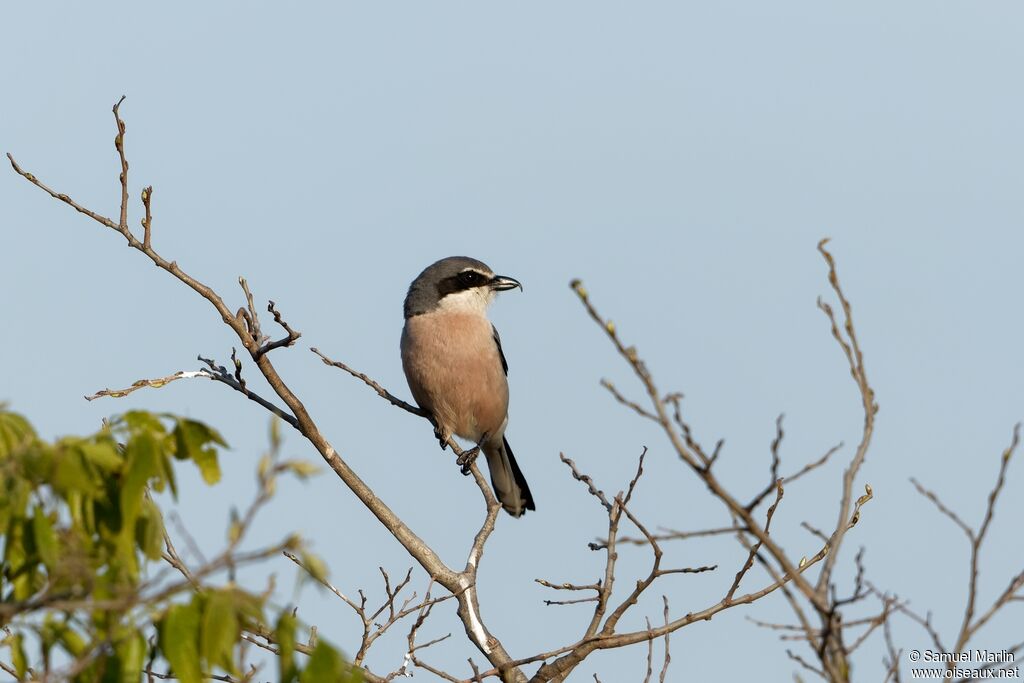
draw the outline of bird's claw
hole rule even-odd
[[[468,476],[471,472],[471,468],[478,456],[480,451],[480,446],[478,445],[464,452],[457,458],[456,463],[461,466],[461,472],[464,476]]]
[[[446,449],[448,445],[449,436],[443,433],[439,427],[435,426],[434,431],[434,435],[437,439],[442,450]]]

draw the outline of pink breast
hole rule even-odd
[[[507,415],[508,388],[490,323],[482,316],[448,312],[436,312],[407,319],[403,339],[403,365],[415,399],[425,409],[429,410],[450,431],[468,440],[478,441],[485,433],[494,436],[499,433]]]

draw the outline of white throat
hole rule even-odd
[[[488,287],[474,287],[474,288],[446,295],[438,304],[438,310],[450,312],[470,313],[485,316],[487,308],[494,299],[495,292]]]

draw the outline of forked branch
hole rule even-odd
[[[162,378],[171,381],[189,376],[215,379],[232,387],[288,422],[312,444],[335,473],[366,507],[402,545],[430,577],[458,598],[460,616],[471,639],[492,664],[501,667],[503,680],[524,681],[523,674],[507,664],[512,660],[500,643],[484,626],[475,595],[475,573],[487,539],[493,529],[499,507],[475,464],[470,469],[487,505],[486,517],[474,541],[465,570],[460,572],[452,569],[379,498],[341,457],[322,433],[299,398],[292,392],[271,361],[269,352],[292,344],[300,337],[271,302],[266,306],[276,322],[285,332],[284,337],[272,342],[261,329],[253,296],[244,278],[239,278],[246,304],[233,313],[222,297],[210,287],[186,272],[176,261],[166,259],[153,248],[151,201],[153,189],[148,186],[141,194],[144,211],[142,240],[136,237],[128,226],[128,163],[125,151],[125,124],[120,115],[122,99],[112,108],[117,129],[115,145],[120,164],[119,182],[120,194],[119,217],[116,221],[82,205],[66,194],[55,191],[18,164],[11,154],[7,155],[15,172],[52,197],[121,235],[131,248],[142,253],[155,264],[207,300],[223,321],[235,334],[259,371],[286,408],[281,409],[251,392],[241,378],[241,366],[236,357],[234,373],[206,360],[208,370]],[[146,386],[159,387],[162,380],[142,380],[126,390],[105,390],[97,395],[115,396]]]

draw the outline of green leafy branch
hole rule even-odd
[[[277,643],[280,681],[357,681],[363,677],[324,639],[309,647],[295,644],[297,620],[292,610],[280,610],[273,630],[266,629],[270,590],[258,595],[238,588],[232,579],[236,568],[296,551],[310,557],[296,534],[262,549],[239,551],[257,513],[273,496],[279,474],[308,477],[315,471],[308,462],[279,460],[280,438],[276,424],[271,428],[271,447],[258,466],[259,491],[244,515],[232,514],[226,548],[214,558],[190,568],[176,551],[159,505],[162,493],[177,499],[176,463],[191,460],[209,486],[220,480],[219,451],[228,445],[216,430],[201,422],[171,415],[132,411],[111,419],[96,434],[61,438],[51,443],[39,437],[25,417],[0,408],[0,629],[0,646],[9,653],[9,663],[0,660],[0,667],[17,680],[124,681],[155,679],[249,681],[261,667],[245,662],[253,632]],[[225,586],[207,583],[217,574],[227,571],[229,579]],[[170,581],[167,564],[185,578]],[[295,660],[296,651],[309,655],[302,667]]]

